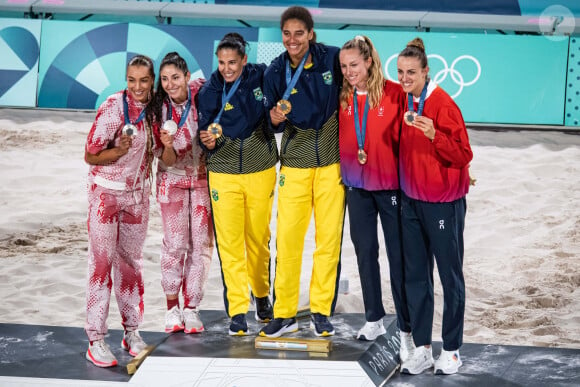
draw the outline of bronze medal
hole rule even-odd
[[[215,139],[219,138],[222,134],[222,126],[218,123],[214,123],[216,122],[212,123],[208,126],[208,130],[210,133],[214,138]]]
[[[367,160],[367,153],[363,150],[365,149],[358,149],[358,160],[361,165],[362,165],[366,164]]]
[[[279,100],[277,104],[281,111],[286,115],[290,113],[292,109],[292,105],[291,104],[288,100],[282,99],[280,100]]]
[[[417,116],[417,113],[413,111],[409,111],[404,114],[404,119],[406,124],[410,126],[411,126],[414,121],[416,116]]]

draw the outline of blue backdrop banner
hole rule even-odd
[[[0,106],[36,107],[36,87],[38,79],[38,67],[40,51],[40,41],[41,21],[37,20],[5,19],[0,19],[0,63]]]
[[[137,53],[148,55],[154,60],[157,74],[159,62],[167,52],[176,51],[186,59],[193,77],[208,77],[217,66],[214,46],[227,32],[240,32],[251,44],[248,51],[249,61],[269,64],[272,59],[284,51],[279,28],[246,28],[152,25],[132,23],[82,22],[46,20],[0,19],[0,106],[21,106],[51,108],[95,109],[111,94],[125,87],[126,62]],[[429,60],[431,78],[453,97],[461,109],[467,122],[510,124],[568,125],[579,126],[578,81],[579,48],[577,36],[556,38],[540,36],[467,33],[354,30],[332,30],[316,29],[319,41],[339,47],[358,34],[367,34],[373,41],[382,61],[385,77],[397,81],[397,55],[413,37],[419,36],[424,40]]]

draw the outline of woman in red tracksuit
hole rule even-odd
[[[85,161],[89,164],[88,191],[88,275],[86,295],[87,313],[85,329],[89,340],[89,347],[86,353],[87,360],[100,367],[111,367],[118,363],[105,341],[111,289],[113,285],[125,332],[121,345],[134,357],[147,346],[137,330],[142,321],[144,284],[142,274],[142,250],[146,236],[149,216],[150,175],[153,113],[149,103],[152,97],[155,77],[153,62],[147,56],[137,55],[130,60],[126,70],[127,88],[108,97],[99,108],[85,145]]]
[[[156,191],[162,219],[164,235],[161,251],[161,284],[167,300],[167,311],[165,315],[165,332],[173,332],[183,330],[187,333],[199,333],[205,329],[199,315],[198,307],[202,299],[211,261],[213,246],[213,225],[211,219],[210,199],[207,186],[206,161],[197,136],[198,122],[197,110],[195,104],[198,92],[205,81],[200,78],[190,81],[190,73],[184,59],[177,52],[170,52],[165,56],[160,65],[156,96],[153,102],[157,119],[160,127],[155,132],[156,146],[155,155],[159,158]],[[179,294],[181,290],[183,298],[183,310],[179,304]]]
[[[411,330],[404,286],[403,256],[401,243],[400,198],[398,175],[398,157],[399,137],[402,121],[402,111],[406,95],[399,84],[384,79],[379,56],[368,36],[357,36],[344,44],[340,53],[340,63],[344,80],[340,97],[339,126],[340,159],[342,180],[345,185],[351,237],[356,253],[365,309],[366,324],[356,333],[359,340],[373,340],[386,332],[382,319],[386,315],[383,305],[379,259],[379,247],[377,231],[377,217],[380,217],[388,257],[391,288],[401,340],[401,358],[406,359],[412,347]]]
[[[401,365],[402,372],[416,374],[434,366],[436,374],[452,374],[457,372],[462,363],[458,353],[462,343],[465,301],[465,286],[462,268],[464,251],[463,235],[469,179],[468,167],[473,156],[463,117],[458,107],[446,92],[429,79],[427,57],[422,40],[416,37],[398,56],[398,78],[404,90],[409,96],[401,134],[399,159],[402,196],[402,215],[403,249],[405,256],[405,285],[410,314],[413,339],[417,347],[412,356]],[[434,263],[433,257],[436,261],[444,295],[443,320],[442,328],[443,350],[437,361],[433,361],[431,345],[432,324],[434,308],[432,279]]]

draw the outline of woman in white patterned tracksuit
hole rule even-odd
[[[150,185],[148,180],[151,162],[151,126],[153,115],[148,104],[152,96],[155,77],[153,63],[149,57],[138,55],[131,59],[127,67],[127,88],[110,96],[99,108],[95,120],[87,138],[85,149],[85,160],[89,164],[88,191],[88,276],[86,293],[87,313],[85,329],[90,343],[86,355],[87,360],[100,367],[110,367],[117,364],[117,360],[104,340],[106,335],[111,289],[114,284],[116,298],[125,331],[121,345],[134,357],[146,347],[137,330],[142,321],[144,285],[142,275],[142,250],[148,226]]]
[[[187,333],[198,333],[205,330],[197,309],[201,301],[210,266],[213,247],[213,228],[208,190],[205,157],[197,139],[198,120],[195,100],[204,80],[197,79],[190,82],[190,74],[185,60],[174,51],[165,56],[160,66],[157,90],[153,105],[160,127],[155,129],[155,154],[159,159],[157,174],[157,200],[160,206],[164,233],[161,256],[162,287],[167,299],[167,311],[165,317],[165,332],[173,332],[183,330]],[[180,289],[182,293],[184,303],[182,311],[179,304]]]

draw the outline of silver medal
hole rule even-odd
[[[125,124],[122,130],[122,134],[124,135],[131,136],[136,136],[137,132],[137,128],[135,125],[131,124]]]
[[[175,121],[172,120],[168,120],[163,123],[162,129],[167,131],[169,135],[174,135],[177,131],[178,127]]]

